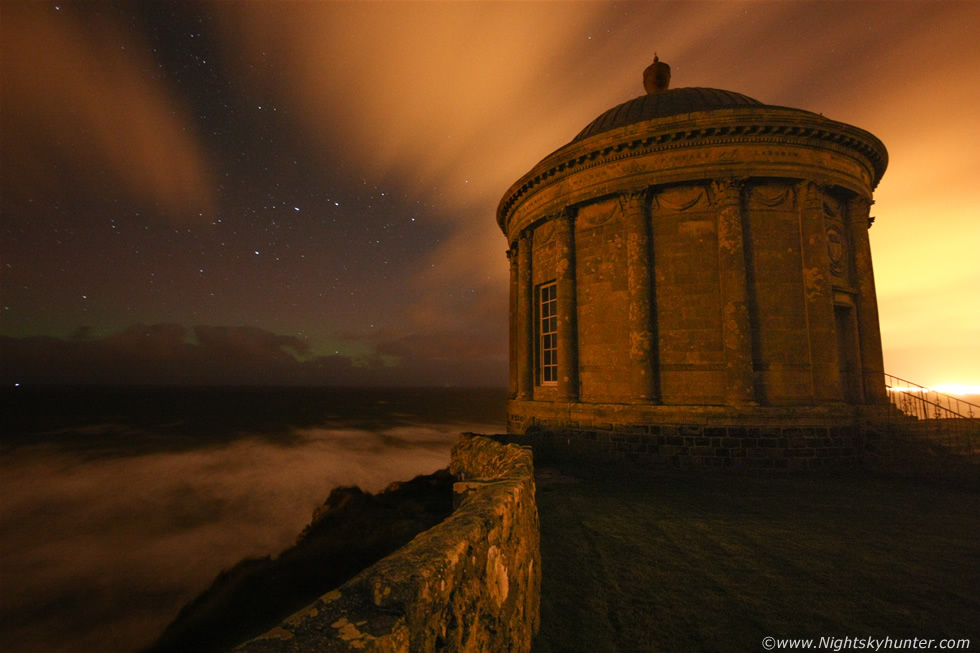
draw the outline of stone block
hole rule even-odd
[[[464,435],[453,451],[451,467],[465,493],[457,509],[446,521],[416,537],[408,544],[281,623],[279,627],[238,647],[236,651],[259,653],[308,650],[345,651],[361,650],[382,651],[435,650],[528,651],[538,626],[541,571],[533,466],[530,450],[514,445],[502,445],[486,438]]]

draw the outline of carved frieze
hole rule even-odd
[[[703,186],[686,186],[666,189],[656,196],[656,204],[658,209],[674,212],[680,212],[699,209],[704,210],[709,208],[709,202],[706,190]]]
[[[555,232],[555,223],[552,219],[537,226],[534,230],[534,243],[536,248],[546,246],[552,239]]]
[[[594,204],[581,207],[578,212],[576,223],[581,229],[588,229],[597,227],[606,224],[619,213],[620,208],[617,202],[610,201],[599,204]]]
[[[748,208],[767,210],[777,210],[781,209],[790,210],[794,209],[796,204],[796,192],[792,185],[785,184],[767,184],[763,185],[750,186],[748,194]]]
[[[638,139],[634,132],[605,134],[582,142],[575,142],[543,161],[510,189],[499,207],[498,223],[511,234],[525,223],[528,212],[535,213],[547,202],[561,201],[558,196],[567,194],[569,202],[578,202],[588,197],[592,189],[601,194],[617,190],[609,187],[609,179],[637,178],[657,173],[659,183],[687,178],[712,178],[729,166],[765,168],[768,176],[800,177],[804,169],[831,171],[841,184],[857,192],[870,193],[883,173],[888,159],[883,147],[872,135],[850,128],[842,131],[836,123],[808,116],[806,125],[794,111],[768,107],[748,120],[730,118],[722,130],[690,129],[688,121],[666,121],[661,130]],[[539,197],[541,191],[549,187],[558,192]]]

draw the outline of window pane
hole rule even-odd
[[[539,287],[538,294],[538,307],[539,319],[538,326],[539,358],[539,378],[541,383],[556,383],[558,378],[557,365],[557,287],[555,283],[550,283]]]

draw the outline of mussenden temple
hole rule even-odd
[[[801,109],[767,105],[739,93],[711,88],[669,88],[670,67],[656,59],[642,76],[646,94],[609,109],[512,185],[499,204],[497,219],[510,247],[510,394],[507,425],[510,433],[545,432],[592,441],[601,448],[656,464],[797,469],[855,464],[861,457],[860,423],[888,404],[868,233],[873,192],[888,165],[886,147],[869,132]]]
[[[507,404],[508,436],[462,434],[450,457],[452,514],[341,585],[235,650],[250,653],[297,651],[531,651],[533,640],[552,650],[567,650],[600,605],[601,638],[616,632],[615,646],[664,641],[664,648],[711,648],[720,641],[678,613],[722,603],[688,603],[710,576],[713,594],[740,605],[742,574],[730,575],[731,566],[756,565],[750,576],[766,579],[748,593],[775,590],[767,606],[799,598],[801,587],[831,587],[828,612],[786,615],[755,604],[738,613],[735,638],[798,620],[803,632],[854,619],[850,607],[882,592],[901,595],[856,619],[885,618],[904,627],[911,612],[949,628],[949,617],[971,624],[964,571],[969,567],[968,507],[933,515],[932,505],[948,508],[967,494],[938,502],[929,491],[917,510],[934,524],[953,524],[950,537],[905,540],[907,522],[895,520],[918,494],[913,486],[892,494],[834,491],[817,513],[818,529],[765,544],[769,530],[724,519],[687,541],[706,539],[708,547],[657,546],[672,537],[653,511],[646,531],[628,522],[662,502],[687,511],[684,483],[676,494],[629,483],[588,507],[585,497],[621,473],[631,478],[634,463],[666,467],[759,472],[761,476],[823,468],[860,467],[976,483],[975,447],[941,456],[932,437],[954,420],[975,431],[975,422],[933,403],[922,421],[888,401],[896,379],[884,373],[868,232],[873,192],[888,163],[883,143],[866,131],[799,109],[766,105],[738,93],[708,88],[669,88],[670,68],[656,59],[643,76],[647,94],[609,109],[515,183],[499,203],[497,219],[510,247],[510,397]],[[811,489],[779,482],[779,496],[751,504],[784,525],[814,518]],[[844,497],[860,504],[861,525],[839,539],[836,503]],[[837,554],[855,536],[882,560]],[[624,512],[594,527],[587,521],[631,495]],[[727,542],[752,541],[752,555],[733,561]],[[582,487],[562,479],[559,469],[584,470]],[[926,554],[909,557],[912,550],[943,552],[941,569]],[[656,556],[635,558],[631,554],[646,542]],[[657,623],[633,619],[650,605]],[[849,571],[861,580],[827,584]],[[583,579],[583,567],[593,566],[596,578]],[[672,612],[659,609],[684,594]],[[689,640],[671,639],[690,626]],[[705,564],[708,576],[686,571]],[[539,520],[539,500],[551,514]],[[535,479],[551,485],[541,495]],[[546,573],[559,580],[548,590]]]

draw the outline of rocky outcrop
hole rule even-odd
[[[456,480],[454,487],[456,507],[450,518],[422,533],[398,551],[376,563],[334,591],[324,595],[265,634],[240,646],[235,650],[250,653],[297,651],[528,651],[539,621],[540,573],[539,533],[531,450],[515,445],[504,445],[485,437],[465,433],[453,450],[450,469]]]
[[[183,608],[178,616],[145,653],[200,653],[226,650],[277,625],[281,619],[313,601],[327,589],[337,587],[369,566],[400,548],[418,534],[439,523],[453,512],[452,487],[455,480],[446,468],[433,474],[394,484],[377,494],[370,494],[357,487],[337,487],[314,513],[312,521],[298,538],[297,543],[277,556],[245,560],[220,574],[208,589]]]

